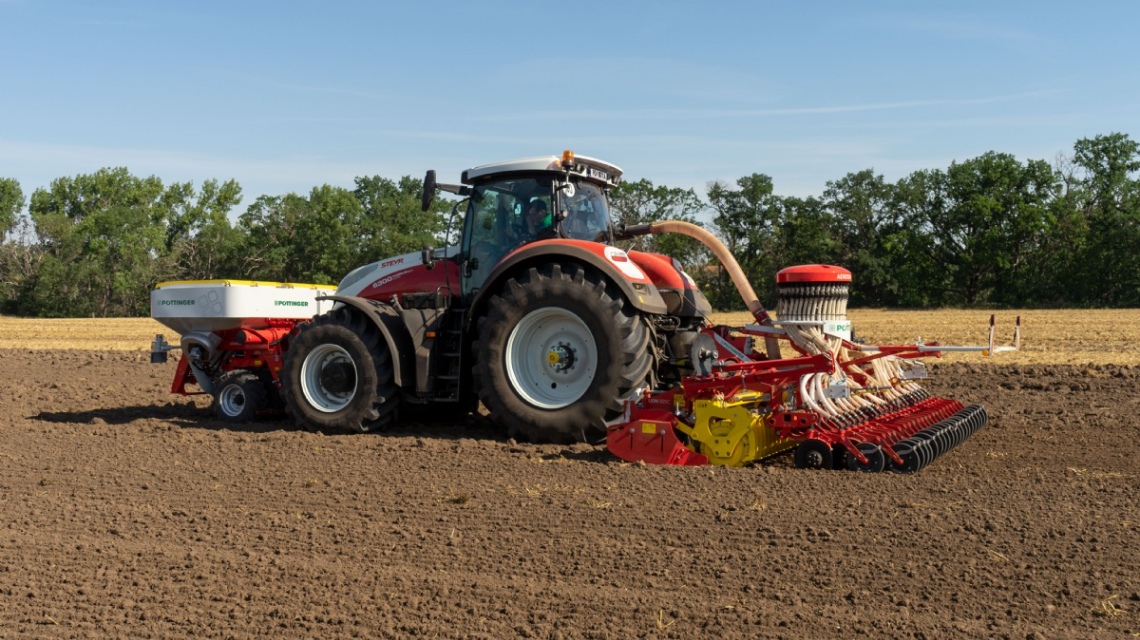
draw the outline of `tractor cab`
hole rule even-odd
[[[605,191],[620,182],[621,170],[613,165],[567,151],[561,156],[544,156],[490,164],[467,170],[462,174],[463,192],[469,196],[461,246],[463,290],[464,297],[473,296],[483,285],[496,266],[507,256],[522,246],[535,241],[559,238],[607,243],[612,239],[612,228]]]

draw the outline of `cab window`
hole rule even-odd
[[[515,248],[540,237],[535,225],[551,224],[552,216],[549,221],[533,215],[528,218],[528,213],[536,209],[535,203],[541,203],[549,213],[554,210],[552,206],[553,180],[547,177],[521,178],[483,183],[474,187],[468,210],[468,233],[463,247],[468,257],[467,282],[464,289],[469,292],[479,288],[498,262]]]
[[[566,218],[562,223],[562,233],[567,237],[581,240],[602,241],[608,237],[610,222],[606,198],[601,188],[589,182],[579,182],[570,189],[564,189],[561,195]]]

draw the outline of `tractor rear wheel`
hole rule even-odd
[[[220,419],[229,422],[239,423],[253,421],[257,412],[269,407],[269,393],[263,381],[254,373],[244,370],[234,370],[223,375],[215,386],[213,405],[214,414]]]
[[[618,295],[609,291],[602,277],[575,265],[550,264],[531,269],[507,281],[502,290],[491,298],[487,312],[478,322],[478,341],[472,350],[478,356],[474,374],[479,395],[495,422],[505,427],[510,435],[536,442],[568,442],[585,439],[590,431],[604,431],[604,421],[622,411],[622,398],[646,380],[652,357],[648,349],[649,331],[644,319]]]
[[[295,337],[286,353],[281,375],[283,395],[287,410],[302,427],[317,430],[345,430],[359,432],[373,431],[395,420],[399,399],[398,389],[393,380],[393,360],[383,336],[371,321],[346,307],[317,317]]]

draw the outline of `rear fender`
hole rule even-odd
[[[595,269],[604,275],[633,307],[646,314],[664,314],[667,308],[665,302],[654,284],[622,249],[599,243],[576,240],[554,239],[530,243],[510,254],[497,264],[473,302],[473,308],[479,309],[492,294],[498,291],[511,276],[521,270],[553,262],[557,263],[576,262]]]
[[[414,359],[414,348],[411,337],[400,313],[391,305],[383,302],[352,296],[331,295],[318,297],[318,299],[330,300],[343,304],[356,310],[373,323],[381,333],[393,358],[393,365],[394,380],[397,386],[403,389],[406,380],[409,384],[415,380]]]

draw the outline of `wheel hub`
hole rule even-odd
[[[592,332],[585,322],[572,311],[559,307],[545,307],[533,311],[524,316],[512,330],[508,339],[504,356],[507,376],[512,388],[523,400],[536,407],[549,410],[561,409],[574,403],[584,395],[594,380],[599,363],[598,347]]]
[[[356,384],[355,376],[356,372],[351,363],[339,362],[333,362],[326,365],[322,370],[320,374],[320,385],[332,394],[342,394],[352,390]]]
[[[573,368],[576,355],[574,351],[569,344],[563,343],[559,343],[551,348],[547,356],[547,361],[556,372],[564,373]]]
[[[805,457],[808,467],[815,469],[822,468],[823,464],[823,457],[822,452],[815,450],[811,450],[805,454]]]
[[[356,395],[358,378],[355,364],[350,355],[342,346],[334,344],[322,344],[315,347],[304,359],[300,372],[302,391],[306,399],[313,408],[324,413],[332,413],[346,408]]]
[[[218,398],[219,404],[222,410],[227,416],[234,417],[239,416],[245,407],[246,399],[244,391],[239,385],[233,384],[226,386],[220,393]]]

